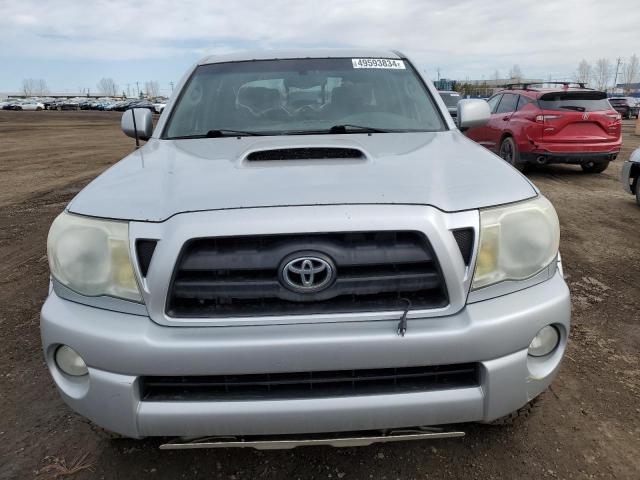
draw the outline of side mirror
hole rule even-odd
[[[151,137],[153,131],[152,120],[152,115],[150,110],[146,108],[132,108],[124,112],[121,121],[121,128],[125,135],[136,139],[136,144],[138,144],[138,139],[147,140]]]
[[[491,113],[489,105],[487,101],[480,99],[463,99],[458,102],[457,107],[457,120],[458,126],[461,131],[464,131],[470,128],[482,126],[489,121]]]

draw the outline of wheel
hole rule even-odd
[[[500,145],[499,156],[509,163],[515,168],[520,171],[524,171],[526,164],[520,161],[520,155],[516,143],[512,137],[505,137]]]
[[[585,173],[600,173],[606,170],[609,165],[609,161],[603,161],[599,162],[590,161],[580,165]]]
[[[37,111],[41,111],[42,109],[42,107],[37,107],[36,109]]]
[[[636,201],[639,206],[640,206],[640,176],[636,178],[635,183],[635,191]]]
[[[532,400],[522,407],[515,411],[509,414],[499,418],[489,423],[489,425],[498,426],[505,426],[518,424],[526,421],[533,412],[535,408],[539,407],[539,402],[543,395],[541,394]]]

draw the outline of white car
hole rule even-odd
[[[33,100],[25,100],[27,101],[20,102],[18,110],[30,111],[43,110],[44,110],[44,104],[40,102]]]
[[[166,102],[161,102],[157,103],[154,103],[153,106],[156,113],[161,114],[163,111],[166,105]]]

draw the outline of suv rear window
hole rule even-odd
[[[611,107],[605,93],[596,91],[578,92],[573,91],[569,92],[556,92],[546,93],[541,96],[538,101],[540,108],[544,110],[562,110],[560,111],[571,110],[585,112],[610,110]]]
[[[614,104],[621,105],[625,105],[628,103],[629,103],[627,99],[623,98],[612,98],[608,100],[613,106]]]

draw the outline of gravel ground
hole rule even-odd
[[[584,175],[578,167],[549,166],[527,174],[556,205],[562,224],[561,249],[573,304],[573,326],[567,354],[558,378],[525,424],[502,428],[477,425],[463,425],[466,438],[343,449],[312,447],[290,451],[260,452],[250,450],[158,451],[158,441],[106,440],[94,433],[84,420],[69,410],[59,397],[44,365],[39,338],[39,310],[47,292],[48,276],[45,242],[50,222],[81,187],[133,148],[133,142],[119,132],[119,115],[106,112],[0,112],[0,337],[3,341],[0,358],[0,478],[52,478],[68,475],[75,479],[100,478],[208,478],[248,479],[259,478],[387,479],[406,478],[595,478],[640,479],[640,208],[618,183],[621,162],[640,144],[640,138],[632,133],[632,121],[625,121],[623,154],[601,175]]]

